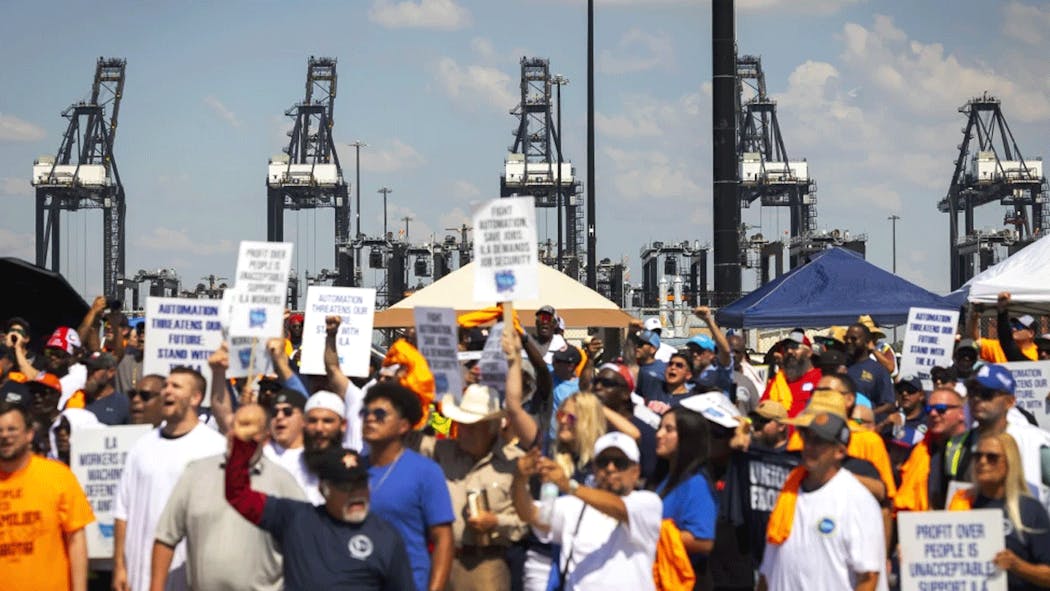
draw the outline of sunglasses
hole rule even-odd
[[[576,424],[577,418],[575,414],[560,410],[556,412],[556,420],[560,422],[560,421],[564,420],[571,424]]]
[[[631,460],[623,456],[602,456],[595,459],[595,467],[601,469],[607,469],[608,465],[611,463],[617,471],[623,471],[630,467],[633,463]]]
[[[132,399],[136,397],[140,397],[144,402],[148,402],[151,398],[159,394],[159,392],[153,392],[149,390],[141,389],[137,390],[133,389],[127,392],[128,399]]]
[[[287,406],[275,407],[274,410],[275,416],[290,418],[294,413],[295,408],[289,405]]]
[[[931,414],[935,411],[939,414],[945,414],[948,410],[961,408],[963,405],[951,404],[933,404],[925,406],[925,411],[927,414]]]
[[[368,409],[362,408],[359,413],[359,416],[363,421],[368,419],[370,416],[375,418],[376,422],[382,423],[390,414],[387,410],[382,408]]]
[[[541,313],[536,315],[536,320],[543,322],[549,322],[553,320],[554,316],[550,314],[546,313]]]
[[[620,387],[626,387],[625,383],[612,378],[597,377],[592,380],[592,383],[596,385],[609,388]]]
[[[975,462],[987,461],[988,463],[993,465],[998,464],[1000,460],[1003,456],[999,453],[985,452],[978,452],[973,452],[972,456]]]
[[[1014,321],[1011,325],[1012,330],[1015,331],[1029,330],[1029,328],[1019,323],[1015,322]]]

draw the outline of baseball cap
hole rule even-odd
[[[276,394],[274,401],[274,405],[281,404],[288,404],[305,412],[306,399],[301,392],[288,388],[281,388]]]
[[[18,405],[24,407],[28,407],[31,399],[31,392],[26,384],[9,380],[0,387],[0,402],[5,402]]]
[[[318,459],[314,469],[319,479],[337,485],[342,485],[352,488],[363,488],[368,486],[368,473],[363,460],[357,452],[343,448],[328,448]]]
[[[308,413],[314,409],[326,409],[336,414],[340,417],[345,417],[345,403],[341,397],[329,391],[322,390],[313,394],[307,401],[304,408],[304,413]]]
[[[1039,349],[1050,349],[1050,333],[1033,338],[1038,350]]]
[[[619,363],[613,363],[609,362],[601,365],[598,369],[599,371],[607,369],[617,372],[625,381],[629,391],[633,392],[635,388],[635,382],[630,370],[627,366]]]
[[[87,368],[87,369],[92,371],[100,369],[111,369],[116,368],[118,363],[116,357],[109,353],[103,352],[94,352],[82,362]]]
[[[1032,329],[1035,322],[1035,319],[1030,315],[1023,315],[1018,317],[1014,317],[1010,319],[1011,323],[1020,325],[1026,329]]]
[[[811,421],[805,426],[799,425],[799,427],[807,430],[810,435],[815,436],[825,441],[848,445],[850,440],[850,429],[845,419],[841,416],[831,413],[825,412],[821,412],[814,415]]]
[[[956,346],[955,353],[957,353],[964,349],[970,349],[976,353],[978,352],[978,348],[974,340],[967,338],[959,341]]]
[[[798,344],[807,346],[811,346],[811,342],[809,338],[805,334],[804,330],[800,328],[797,328],[792,330],[788,335],[787,340],[792,341]]]
[[[62,386],[59,378],[55,374],[40,371],[34,379],[27,383],[30,387],[34,386],[48,388],[60,392],[62,391]]]
[[[552,316],[556,316],[556,311],[554,307],[550,305],[545,305],[536,310],[536,315],[544,314],[548,314]]]
[[[58,327],[52,334],[46,343],[44,348],[53,348],[62,350],[71,356],[75,351],[75,349],[81,346],[81,342],[77,333],[74,329],[67,327]]]
[[[643,344],[649,344],[655,348],[660,348],[660,336],[649,330],[643,330],[645,329],[638,331],[632,335],[637,342]]]
[[[701,334],[691,337],[686,344],[695,346],[702,350],[716,351],[716,346],[714,340],[709,336]]]
[[[739,424],[739,419],[742,415],[737,407],[721,392],[711,392],[687,397],[680,401],[680,405],[685,408],[701,414],[709,421],[730,429],[736,428]]]
[[[1016,382],[1010,370],[998,364],[985,364],[980,368],[972,379],[976,383],[983,387],[991,390],[1005,392],[1011,395],[1015,393]]]
[[[771,400],[767,400],[761,402],[752,413],[764,419],[778,421],[788,418],[786,410],[782,404],[776,401]]]
[[[644,323],[644,329],[655,332],[657,331],[661,331],[663,327],[659,317],[651,317],[646,319]]]
[[[900,380],[895,386],[896,391],[905,391],[911,393],[924,391],[922,382],[917,376],[911,375],[902,376]]]
[[[847,365],[849,360],[845,353],[837,349],[827,349],[814,359],[814,365],[815,365],[821,368],[834,368],[840,366]]]
[[[567,362],[574,367],[579,364],[582,358],[579,351],[574,347],[568,344],[564,349],[554,352],[552,357],[554,362]]]
[[[621,450],[630,461],[637,463],[640,461],[640,452],[636,442],[630,437],[620,432],[615,431],[609,432],[602,436],[595,442],[594,449],[594,457],[596,458],[605,450],[614,447]]]

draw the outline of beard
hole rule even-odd
[[[337,432],[332,435],[327,437],[315,434],[309,431],[304,431],[304,445],[303,458],[310,472],[316,474],[317,469],[322,458],[330,449],[339,449],[342,442],[342,433]]]
[[[810,369],[808,361],[799,357],[791,356],[785,357],[783,368],[786,380],[790,383],[798,380]]]
[[[354,524],[360,524],[367,518],[369,511],[370,505],[368,501],[363,501],[356,499],[351,499],[345,504],[343,511],[343,521]],[[353,504],[363,502],[363,509],[353,510],[349,509],[348,507]]]

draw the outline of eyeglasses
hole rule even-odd
[[[988,463],[993,465],[998,464],[1000,460],[1003,456],[999,453],[985,452],[978,452],[973,452],[973,458],[975,462],[987,461]]]
[[[143,389],[132,389],[126,393],[129,399],[129,400],[139,396],[144,402],[148,402],[152,397],[159,395],[159,392],[154,392],[149,390]]]
[[[593,384],[600,386],[609,388],[622,387],[626,387],[626,383],[617,380],[613,378],[596,377],[592,380]]]
[[[595,467],[599,469],[607,469],[609,464],[611,463],[617,471],[623,471],[630,467],[633,463],[631,460],[624,456],[602,456],[595,459]]]
[[[290,418],[294,413],[295,408],[290,405],[285,406],[275,407],[274,410],[275,416]]]
[[[577,418],[575,414],[560,410],[556,412],[556,420],[560,422],[561,421],[566,421],[570,424],[576,424]]]
[[[677,362],[669,362],[667,363],[668,367],[672,367],[681,369],[685,369],[688,367],[686,363],[679,361]]]
[[[961,408],[962,405],[952,404],[933,404],[925,406],[925,411],[927,414],[931,414],[935,411],[939,414],[945,414],[948,410]]]
[[[371,415],[378,423],[383,423],[390,413],[386,409],[380,408],[368,409],[364,408],[359,411],[359,417],[365,422]]]

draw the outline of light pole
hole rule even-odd
[[[361,239],[361,195],[360,172],[360,149],[369,145],[358,140],[356,140],[350,145],[356,148],[356,166],[355,170],[357,195],[356,196],[356,238]]]
[[[387,236],[388,232],[387,225],[387,200],[388,194],[393,192],[392,190],[386,187],[381,187],[377,192],[383,194],[383,218],[384,222],[383,229],[383,239],[385,240]]]
[[[596,226],[595,197],[595,153],[594,88],[594,0],[588,0],[587,76],[587,225],[587,246],[586,283],[589,288],[596,289]]]
[[[892,231],[892,271],[896,276],[896,222],[902,218],[894,214],[886,218],[891,221]],[[894,345],[897,341],[897,328],[895,325],[893,330],[894,336]]]
[[[553,77],[552,83],[556,85],[557,120],[556,125],[558,155],[556,185],[557,195],[556,199],[557,217],[557,269],[563,272],[563,230],[562,173],[563,158],[562,149],[561,87],[569,83],[569,79],[559,74]]]

